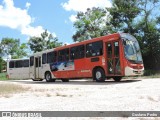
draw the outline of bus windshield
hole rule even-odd
[[[124,46],[125,56],[130,62],[137,63],[143,63],[142,57],[139,45],[137,40],[136,39],[136,38],[129,34],[121,34],[121,37],[123,41]]]

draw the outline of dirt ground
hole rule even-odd
[[[45,81],[39,82],[34,81],[30,80],[20,80],[0,81],[0,84],[13,84],[20,85],[24,87],[30,87],[26,92],[20,93],[11,94],[6,97],[2,96],[0,98],[0,111],[58,111],[160,111],[160,78],[145,79],[139,78],[137,79],[124,79],[120,82],[115,82],[111,80],[101,83],[97,83],[90,80],[73,80],[67,83],[64,83],[60,81],[56,81],[55,83],[46,83]]]

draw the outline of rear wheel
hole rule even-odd
[[[94,75],[93,76],[95,77],[93,77],[96,81],[97,82],[104,82],[105,80],[105,73],[103,69],[102,68],[98,68],[94,71]]]
[[[113,81],[120,82],[122,78],[121,76],[116,76],[112,78],[115,80]]]
[[[55,82],[55,79],[52,79],[51,73],[50,72],[46,72],[45,75],[46,82]]]
[[[69,79],[61,79],[63,83],[64,82],[69,82]]]

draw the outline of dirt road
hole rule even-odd
[[[120,81],[122,82],[107,81],[103,83],[97,83],[90,80],[81,80],[71,81],[68,83],[63,83],[59,81],[52,83],[46,83],[45,81],[39,82],[34,82],[31,80],[19,80],[1,81],[0,84],[5,84],[3,83],[12,84],[16,84],[20,85],[24,87],[28,87],[30,88],[27,92],[12,94],[7,97],[0,97],[0,111],[5,110],[36,111],[36,110],[49,111],[76,111],[80,110],[81,111],[100,111],[98,110],[105,111],[126,111],[130,110],[137,111],[142,111],[146,110],[159,111],[160,109],[160,78],[155,78],[153,79],[141,79],[131,80],[133,79],[125,80]]]

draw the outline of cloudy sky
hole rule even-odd
[[[59,41],[66,43],[71,43],[73,42],[72,37],[75,31],[73,27],[73,23],[75,20],[75,16],[78,11],[82,11],[84,12],[87,8],[98,7],[104,8],[105,7],[110,7],[111,5],[110,1],[108,0],[0,0],[0,40],[5,37],[18,38],[23,42],[27,42],[28,38],[31,36],[38,36],[46,29],[51,33],[52,33],[59,38]]]

